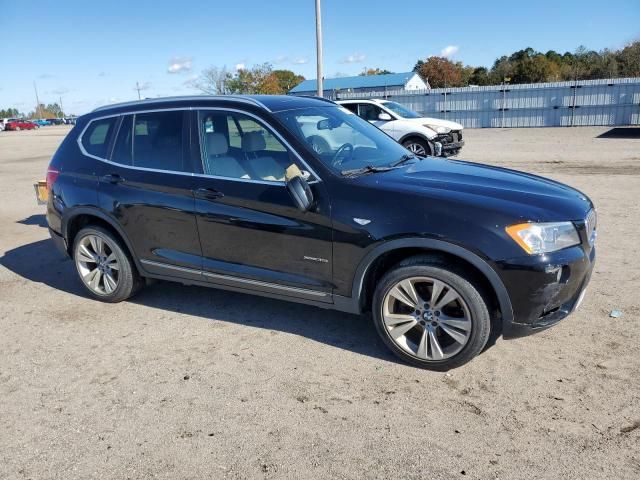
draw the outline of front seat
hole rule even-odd
[[[244,134],[242,138],[242,149],[245,155],[247,164],[247,169],[253,173],[261,180],[276,181],[284,181],[285,173],[284,167],[273,158],[263,154],[266,147],[266,143],[263,134],[258,131],[251,131]]]
[[[236,159],[228,155],[229,146],[226,137],[221,133],[213,133],[205,133],[205,138],[206,152],[204,166],[205,174],[227,177],[248,179],[251,177]]]

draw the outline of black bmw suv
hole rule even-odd
[[[491,333],[517,337],[552,325],[570,314],[582,300],[595,260],[596,213],[587,196],[565,185],[533,175],[463,161],[416,157],[381,131],[339,105],[321,99],[277,96],[199,96],[148,100],[102,107],[80,118],[53,157],[47,173],[49,196],[46,218],[56,247],[72,258],[87,292],[100,301],[117,302],[127,299],[152,278],[251,293],[359,314],[370,311],[375,327],[388,347],[404,360],[421,367],[443,370],[468,362],[483,349]]]

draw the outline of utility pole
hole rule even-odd
[[[64,118],[64,113],[62,103],[62,97],[60,96],[59,98],[60,114],[61,117]]]
[[[141,88],[138,81],[136,81],[136,85],[135,89],[136,89],[138,94],[138,98],[139,100],[141,99],[141,95],[140,94]]]
[[[323,97],[323,70],[322,66],[323,62],[322,53],[322,36],[321,13],[321,0],[315,0],[316,22],[316,38],[317,60],[317,96]]]
[[[35,81],[33,82],[36,99],[36,115],[39,119],[40,115],[40,105],[37,88],[36,83]]]

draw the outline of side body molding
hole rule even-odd
[[[361,297],[364,279],[370,267],[378,257],[387,252],[402,248],[420,248],[452,254],[470,263],[478,269],[488,280],[496,294],[502,315],[503,322],[512,323],[514,318],[511,302],[507,291],[502,281],[494,270],[480,257],[474,253],[464,248],[441,240],[422,238],[405,238],[385,242],[376,247],[365,256],[358,266],[355,273],[352,290],[352,298],[359,302]]]

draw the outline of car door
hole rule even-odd
[[[197,127],[194,132],[200,140],[202,174],[196,176],[196,216],[203,256],[203,271],[207,280],[213,283],[243,289],[252,289],[273,294],[330,303],[332,290],[332,234],[328,196],[322,182],[278,134],[253,114],[230,109],[208,109],[195,113],[194,118]],[[292,163],[308,173],[310,185],[316,201],[313,211],[303,212],[297,209],[285,185],[285,171]]]
[[[380,107],[372,103],[358,103],[358,115],[362,118],[375,125],[389,135],[393,137],[394,130],[393,126],[394,122],[393,120],[380,120],[379,115],[386,112]]]
[[[99,182],[99,205],[116,218],[132,244],[136,256],[148,272],[161,275],[201,279],[201,253],[194,210],[195,204],[193,193],[193,172],[189,151],[189,112],[182,110],[166,110],[129,114],[121,117],[116,138],[109,161],[103,164]]]

